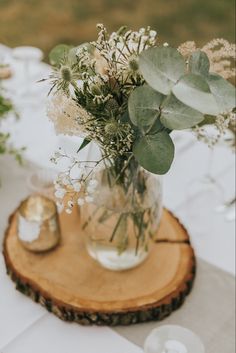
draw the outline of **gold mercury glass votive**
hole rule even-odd
[[[18,238],[22,245],[28,250],[35,252],[40,252],[47,251],[55,247],[59,243],[60,237],[60,229],[58,216],[57,209],[55,202],[49,199],[44,196],[38,195],[32,195],[25,200],[21,205],[18,212]]]

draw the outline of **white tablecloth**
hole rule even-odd
[[[44,352],[53,353],[77,352],[82,353],[138,353],[143,352],[140,348],[108,328],[86,327],[62,322],[28,299],[21,294],[14,290],[14,285],[5,273],[5,268],[2,255],[0,255],[0,353],[40,353]],[[235,275],[235,227],[234,222],[227,222],[222,214],[215,213],[215,208],[218,204],[214,191],[197,187],[198,183],[193,181],[198,179],[205,173],[209,159],[209,152],[208,148],[194,139],[190,133],[186,132],[176,137],[177,148],[175,161],[171,170],[164,178],[164,205],[173,210],[189,230],[197,255],[201,258]],[[26,180],[32,171],[39,167],[49,167],[49,157],[61,142],[65,142],[55,136],[52,126],[48,121],[45,115],[45,98],[48,85],[40,91],[37,98],[25,105],[19,104],[21,119],[17,124],[12,118],[7,126],[12,132],[14,141],[19,145],[27,145],[26,159],[31,161],[22,168],[18,167],[11,157],[0,157],[0,176],[2,183],[0,190],[0,240],[2,239],[9,215],[19,203],[29,192]],[[222,187],[225,200],[232,198],[235,193],[235,187],[234,180],[235,174],[233,153],[225,147],[217,147],[214,153],[214,158],[212,168],[212,175]],[[17,77],[5,84],[13,97],[17,86]],[[40,75],[48,72],[48,67],[43,64],[38,72]],[[17,73],[18,63],[12,63]],[[193,199],[195,187],[197,191]]]

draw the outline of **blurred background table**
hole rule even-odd
[[[216,147],[213,157],[211,175],[217,182],[219,194],[214,188],[199,187],[194,191],[196,183],[206,172],[209,161],[209,151],[208,147],[197,141],[189,131],[175,135],[177,146],[175,162],[171,170],[164,178],[164,205],[175,213],[187,228],[192,238],[193,245],[199,258],[235,276],[235,223],[226,221],[224,214],[215,212],[220,202],[219,193],[226,202],[235,195],[235,157],[231,150],[224,146]],[[141,340],[133,339],[134,333],[126,334],[124,327],[116,332],[108,328],[89,327],[88,328],[62,322],[48,313],[42,308],[14,290],[14,285],[5,273],[5,267],[2,255],[0,257],[0,353],[18,353],[41,352],[60,353],[68,351],[73,352],[78,351],[84,353],[137,353],[142,352],[140,347],[144,338],[141,334]],[[48,75],[50,68],[42,62],[31,66],[32,79],[34,83],[35,91],[23,101],[19,95],[22,83],[22,64],[12,59],[10,61],[14,74],[12,78],[5,81],[4,87],[14,99],[21,117],[18,122],[12,117],[6,128],[11,131],[13,143],[17,146],[26,146],[25,163],[24,167],[19,167],[11,157],[0,157],[0,173],[2,184],[0,191],[0,239],[2,239],[8,221],[8,217],[29,192],[26,181],[33,171],[53,167],[49,160],[54,151],[61,145],[71,149],[75,144],[74,139],[62,138],[55,135],[52,124],[48,120],[46,116],[46,102],[49,85],[36,83],[37,80]],[[224,285],[224,278],[229,278],[225,285],[227,290],[227,282],[231,284],[228,288],[230,292],[229,301],[233,298],[232,276],[222,271],[219,275]],[[222,353],[223,349],[215,347],[213,353]],[[180,310],[175,320],[185,314]],[[200,268],[204,271],[206,264],[201,262]],[[142,333],[147,333],[145,328]]]

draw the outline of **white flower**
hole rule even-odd
[[[68,175],[65,175],[62,179],[62,183],[66,186],[70,185],[70,179]]]
[[[67,208],[66,211],[67,214],[71,214],[72,213],[72,209],[71,208]]]
[[[60,199],[64,198],[65,194],[66,194],[66,190],[61,188],[59,189],[57,189],[55,193],[55,196]]]
[[[56,206],[57,204],[57,208],[59,214],[60,213],[64,210],[64,206],[63,203],[57,202]]]
[[[157,36],[157,32],[153,30],[150,30],[150,37],[152,37],[152,38]]]
[[[94,188],[98,185],[98,181],[95,179],[91,179],[88,184],[89,184],[90,187],[94,187]]]
[[[67,202],[68,207],[71,208],[74,206],[74,202],[71,200]]]
[[[88,185],[86,189],[86,191],[90,194],[92,194],[95,190],[98,184],[98,181],[94,179],[91,179],[88,183]]]
[[[79,206],[83,206],[84,204],[84,199],[82,198],[78,198],[77,203]]]
[[[94,191],[94,187],[92,187],[88,186],[86,190],[89,194],[93,193]]]
[[[77,181],[78,182],[73,183],[73,189],[77,192],[79,192],[81,189],[81,183]]]
[[[163,45],[164,47],[168,47],[169,45],[169,43],[165,42]]]
[[[94,200],[95,199],[91,196],[86,196],[85,199],[86,202],[89,203],[93,202]]]
[[[56,190],[60,190],[61,189],[61,185],[56,181],[55,183],[54,181],[54,186]]]

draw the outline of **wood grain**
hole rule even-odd
[[[101,267],[88,255],[83,243],[83,233],[80,228],[79,213],[75,208],[73,215],[61,214],[60,219],[62,235],[61,243],[55,250],[40,254],[34,254],[24,249],[19,242],[17,236],[17,211],[9,218],[9,226],[6,232],[4,242],[4,254],[6,266],[9,274],[16,284],[16,288],[44,306],[60,318],[67,321],[73,321],[86,325],[96,324],[101,325],[124,325],[152,320],[160,320],[167,316],[174,310],[180,307],[191,290],[195,275],[195,256],[186,230],[174,216],[169,211],[164,210],[160,228],[155,239],[156,241],[148,258],[143,264],[134,269],[121,272],[112,272]]]

